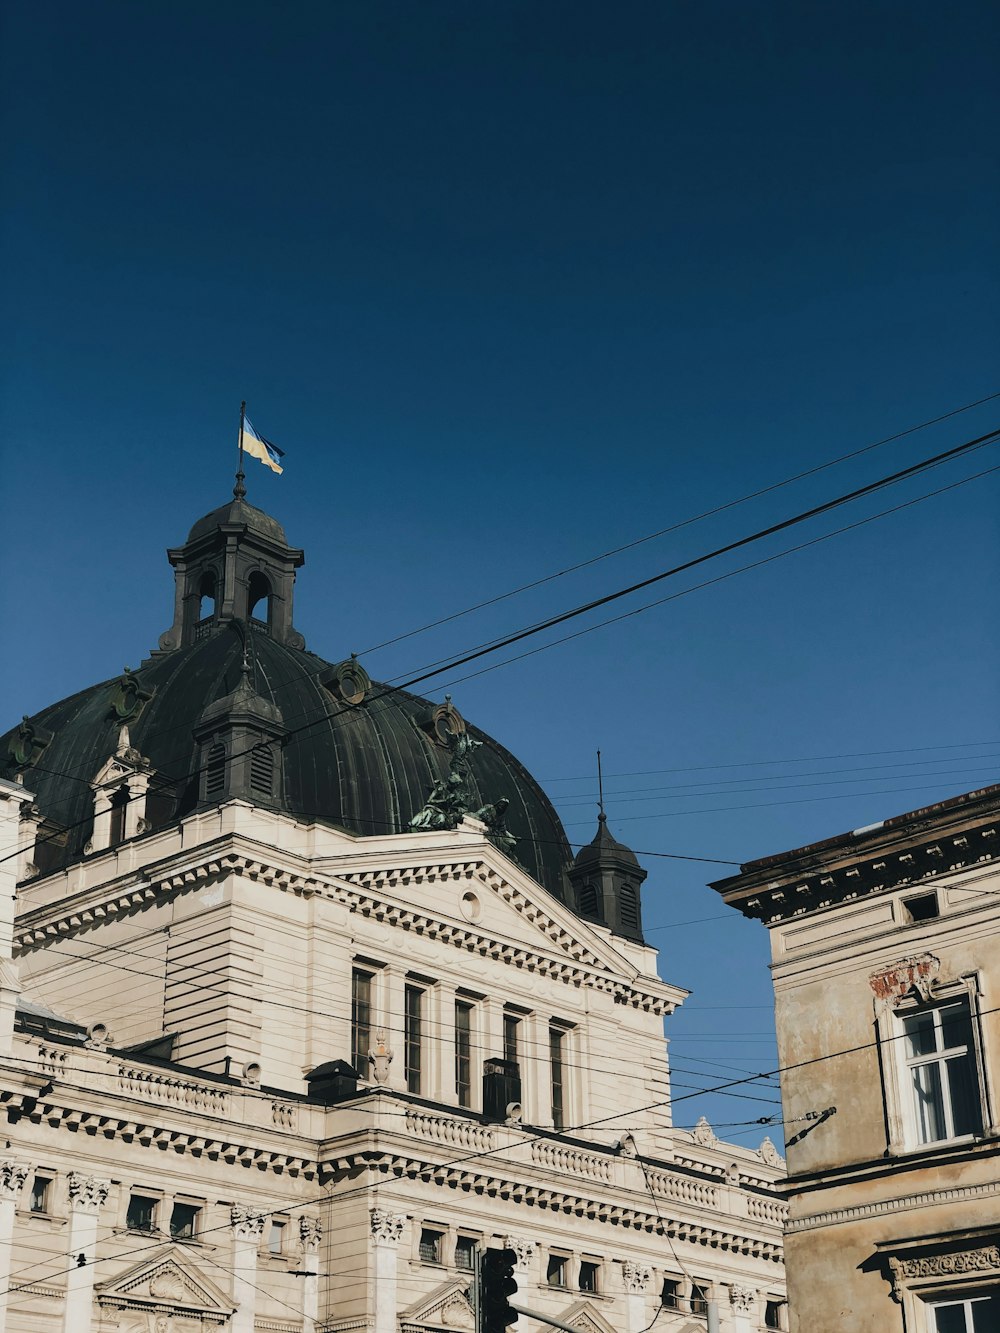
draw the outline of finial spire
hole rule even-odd
[[[246,496],[246,491],[244,467],[244,430],[246,401],[241,401],[239,433],[239,458],[233,493],[235,498],[242,499]]]
[[[601,752],[599,748],[597,751],[597,762],[599,793],[599,820],[602,822],[606,820],[606,816],[604,807],[603,786]]]

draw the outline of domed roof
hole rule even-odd
[[[592,841],[581,847],[574,860],[574,867],[587,867],[610,859],[638,868],[639,862],[634,852],[628,847],[614,838],[608,826],[606,816],[602,811],[598,817],[598,829]]]
[[[230,618],[207,628],[193,644],[153,655],[135,674],[97,684],[41,711],[28,723],[47,743],[36,767],[22,765],[25,786],[36,795],[38,808],[57,827],[66,830],[63,858],[79,856],[91,834],[92,779],[115,749],[122,721],[127,719],[131,745],[150,761],[153,773],[146,815],[155,830],[193,811],[198,801],[200,751],[192,733],[207,708],[237,691],[248,667],[257,696],[278,709],[286,734],[282,745],[280,809],[303,819],[330,823],[359,835],[400,833],[423,806],[434,783],[448,775],[450,752],[433,727],[434,704],[408,693],[373,684],[362,704],[347,707],[320,682],[332,666],[317,655],[274,639],[259,623]],[[539,785],[503,746],[469,724],[467,733],[480,743],[469,759],[472,793],[481,806],[506,801],[505,825],[517,841],[511,855],[538,881],[561,900],[565,899],[563,872],[573,857],[558,816]],[[0,740],[0,762],[11,775],[10,746],[16,727]],[[227,506],[209,518],[222,523]]]
[[[187,541],[191,543],[214,532],[221,526],[227,524],[242,524],[250,531],[282,545],[288,544],[285,533],[280,523],[265,512],[249,504],[243,498],[235,497],[226,504],[200,518],[191,528]]]

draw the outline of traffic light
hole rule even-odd
[[[487,1249],[480,1256],[476,1305],[477,1321],[477,1333],[505,1333],[506,1329],[517,1321],[518,1314],[509,1303],[509,1298],[519,1289],[513,1274],[518,1257],[513,1249]]]

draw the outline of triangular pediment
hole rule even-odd
[[[498,958],[534,970],[579,968],[582,974],[600,977],[604,985],[634,989],[650,1004],[669,1010],[688,993],[663,983],[659,978],[641,974],[635,963],[605,929],[590,925],[544,889],[485,840],[473,849],[451,846],[439,849],[430,864],[415,855],[410,862],[396,860],[336,871],[330,882],[361,896],[351,902],[352,910],[369,911],[387,924],[438,936],[461,947],[466,933],[488,938]]]
[[[580,1333],[619,1333],[590,1302],[582,1300],[575,1303],[564,1312],[558,1316],[561,1322],[580,1330]]]
[[[467,1282],[451,1281],[440,1286],[400,1315],[399,1322],[403,1330],[414,1328],[433,1328],[472,1333],[475,1328],[475,1313],[467,1295],[473,1279],[471,1272]]]
[[[179,1245],[171,1245],[145,1257],[116,1278],[96,1286],[95,1293],[101,1305],[127,1304],[131,1308],[146,1305],[149,1309],[178,1314],[195,1314],[220,1321],[229,1317],[236,1308],[230,1297],[200,1271]]]

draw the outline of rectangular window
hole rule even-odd
[[[458,1269],[465,1271],[472,1271],[475,1266],[475,1256],[477,1248],[477,1241],[472,1237],[460,1235],[456,1238],[455,1259],[455,1264]]]
[[[35,1174],[29,1198],[29,1212],[47,1214],[49,1210],[49,1196],[52,1183],[52,1179],[43,1175]]]
[[[567,1287],[567,1278],[568,1260],[566,1255],[550,1254],[547,1262],[546,1281],[549,1286],[563,1288]]]
[[[126,1226],[130,1231],[151,1232],[155,1229],[156,1210],[159,1199],[139,1194],[132,1194],[129,1201],[126,1218]]]
[[[597,1294],[599,1290],[599,1264],[593,1261],[583,1260],[580,1265],[579,1278],[579,1290],[584,1293]]]
[[[407,984],[405,990],[404,1065],[407,1089],[410,1093],[417,1094],[421,1093],[422,1051],[423,1030],[422,1026],[423,990],[416,986]]]
[[[372,974],[356,967],[352,972],[351,1061],[360,1078],[365,1078],[368,1074],[368,1056],[371,1044],[372,1024]]]
[[[781,1330],[783,1326],[783,1319],[785,1304],[782,1300],[767,1299],[765,1303],[765,1310],[764,1327],[769,1330]]]
[[[175,1202],[171,1213],[170,1226],[170,1235],[177,1239],[192,1239],[196,1234],[200,1210],[198,1206],[181,1202]]]
[[[286,1222],[278,1220],[272,1220],[268,1229],[267,1250],[273,1256],[280,1256],[284,1250]]]
[[[661,1305],[668,1309],[678,1309],[680,1301],[680,1280],[667,1278],[663,1282],[660,1300]]]
[[[691,1292],[689,1302],[690,1314],[704,1317],[708,1314],[709,1291],[708,1286],[704,1284],[692,1283]]]
[[[931,1333],[995,1333],[1000,1326],[1000,1296],[994,1292],[971,1296],[961,1299],[934,1302],[931,1306]]]
[[[980,1134],[982,1130],[982,1109],[970,1003],[968,997],[906,1014],[902,1019],[904,1052],[916,1140],[919,1144],[930,1144]]]
[[[519,1039],[520,1017],[511,1013],[503,1013],[503,1056],[504,1060],[517,1063],[519,1059]]]
[[[424,1263],[440,1264],[443,1239],[443,1233],[437,1230],[427,1228],[423,1228],[420,1235],[419,1250],[420,1259]]]
[[[551,1092],[551,1117],[554,1128],[558,1130],[565,1127],[566,1111],[564,1053],[566,1033],[564,1029],[551,1024],[549,1031]]]
[[[473,1004],[456,999],[455,1008],[455,1070],[456,1098],[459,1106],[469,1108],[472,1104],[472,1080],[471,1039]]]

